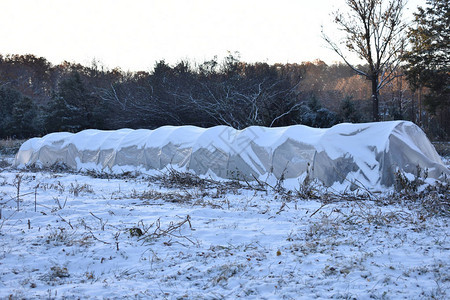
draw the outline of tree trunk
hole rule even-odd
[[[422,124],[422,105],[421,101],[422,95],[422,89],[420,86],[418,93],[418,100],[419,116],[419,126],[423,125]]]
[[[378,76],[374,76],[373,74],[371,79],[372,85],[372,94],[373,114],[373,120],[374,122],[378,122],[380,121],[379,110],[379,100],[378,95],[379,97],[378,90]]]

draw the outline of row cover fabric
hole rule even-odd
[[[307,177],[318,179],[326,186],[346,188],[352,183],[357,183],[369,189],[378,189],[392,186],[395,181],[395,173],[398,169],[406,173],[416,174],[418,166],[428,170],[428,176],[437,179],[450,175],[449,171],[422,130],[413,123],[405,121],[352,124],[342,123],[327,129],[320,129],[299,125],[275,128],[254,126],[239,130],[224,126],[201,128],[193,126],[164,126],[154,130],[138,129],[140,130],[124,129],[114,131],[86,130],[74,134],[65,132],[49,134],[41,138],[34,138],[27,141],[22,145],[15,158],[15,166],[22,167],[31,165],[45,167],[58,163],[63,163],[76,170],[92,170],[117,173],[133,170],[148,172],[173,169],[189,171],[201,176],[212,176],[225,179],[262,180],[272,177],[302,181]]]

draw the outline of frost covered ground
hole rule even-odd
[[[157,178],[127,175],[121,178],[98,178],[84,174],[50,171],[20,171],[9,168],[7,158],[0,166],[0,298],[101,298],[112,299],[125,297],[171,299],[309,299],[314,298],[373,299],[443,299],[450,296],[450,235],[447,192],[423,198],[373,195],[341,195],[323,194],[317,199],[317,194],[310,186],[297,192],[277,191],[267,186],[212,182],[177,173]]]

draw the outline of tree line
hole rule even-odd
[[[328,109],[319,107],[318,102],[309,106],[300,101],[300,84],[308,66],[272,65],[261,63],[249,64],[242,62],[234,55],[230,54],[221,63],[215,58],[194,66],[188,61],[182,61],[174,66],[170,66],[163,60],[156,63],[152,72],[125,72],[119,69],[108,70],[95,63],[89,66],[66,62],[56,66],[51,65],[45,58],[28,55],[18,55],[0,56],[0,104],[1,110],[0,137],[16,136],[20,138],[43,134],[54,131],[78,131],[88,128],[115,129],[124,127],[137,128],[154,128],[164,125],[183,125],[188,124],[207,127],[222,124],[242,128],[252,125],[279,126],[310,121],[311,125],[316,121],[307,116],[308,110],[316,111],[330,119],[330,124],[338,122],[338,116]]]
[[[303,124],[315,127],[328,127],[341,122],[371,122],[370,99],[370,84],[344,64],[328,65],[321,61],[290,64],[247,63],[240,61],[237,53],[232,53],[221,61],[215,58],[196,65],[188,61],[181,61],[172,67],[164,61],[158,61],[151,72],[126,72],[119,69],[108,69],[95,62],[88,66],[67,62],[54,66],[44,58],[31,55],[16,55],[0,56],[0,138],[14,137],[27,138],[57,131],[75,132],[89,128],[107,129],[130,128],[155,128],[165,125],[193,125],[207,127],[218,125],[228,125],[240,129],[251,125],[272,126],[284,126],[294,124]],[[399,79],[382,94],[382,120],[405,119],[417,121],[419,112],[414,94],[404,79]],[[437,118],[424,110],[424,119],[432,120]]]

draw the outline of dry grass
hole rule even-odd
[[[7,160],[1,159],[0,160],[0,169],[5,169],[11,166],[11,165]]]
[[[148,204],[148,200],[163,200],[164,202],[177,203],[191,203],[193,197],[188,193],[183,194],[176,192],[167,192],[165,193],[153,190],[139,191],[133,190],[130,196],[132,198],[143,200],[142,205]]]
[[[19,149],[23,142],[25,142],[25,140],[7,139],[0,139],[0,154],[7,155],[14,155]]]
[[[442,156],[446,157],[450,156],[450,142],[433,142],[433,145],[440,156]]]

